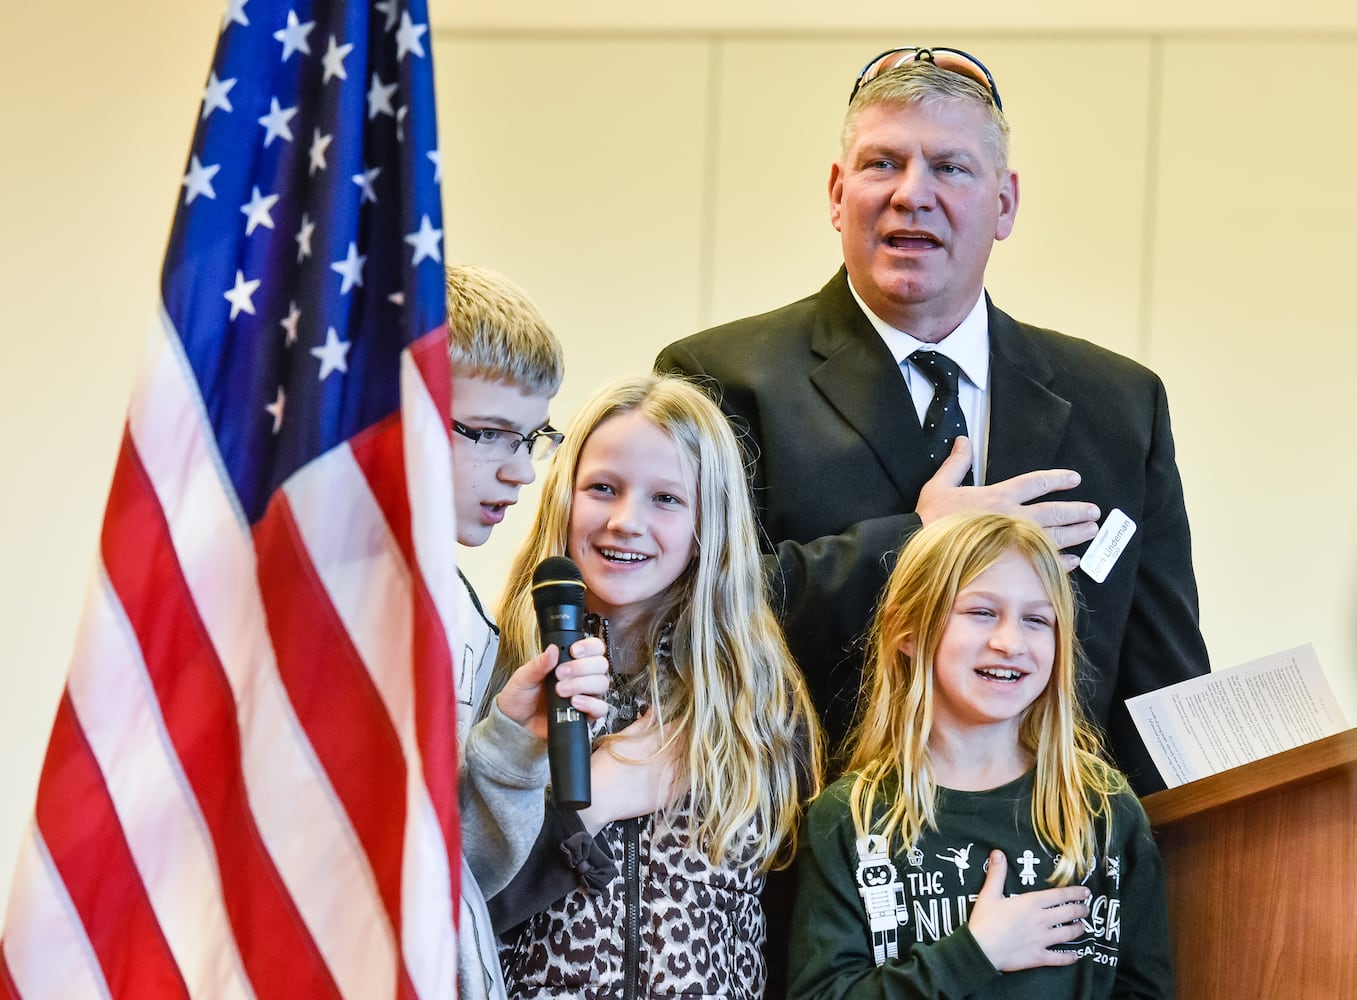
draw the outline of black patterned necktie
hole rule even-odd
[[[960,368],[952,359],[936,351],[917,350],[907,358],[934,386],[934,395],[925,414],[922,428],[927,448],[935,469],[946,459],[956,438],[960,436],[968,436],[965,419],[959,400],[959,382]],[[969,485],[974,481],[969,471],[963,485]]]

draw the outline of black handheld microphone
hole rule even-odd
[[[578,810],[589,806],[591,801],[590,768],[591,749],[587,718],[556,693],[556,675],[554,670],[547,682],[548,716],[548,753],[554,801],[559,807]],[[578,567],[567,557],[550,557],[540,563],[533,575],[532,594],[537,614],[542,648],[555,643],[559,650],[558,664],[571,660],[569,646],[587,634],[583,629],[584,584]]]

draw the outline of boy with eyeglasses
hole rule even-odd
[[[505,997],[485,900],[503,887],[518,870],[542,825],[544,792],[547,781],[545,681],[558,662],[554,646],[518,668],[490,706],[481,705],[498,646],[498,632],[467,578],[459,572],[461,586],[453,613],[453,642],[458,702],[458,743],[463,767],[459,792],[463,856],[463,892],[458,955],[459,997],[476,999]],[[497,273],[472,265],[447,266],[448,331],[452,381],[454,503],[458,544],[468,546],[483,545],[517,499],[520,488],[535,480],[534,460],[547,458],[563,438],[547,424],[548,407],[563,377],[562,349],[546,322],[522,290]],[[572,646],[573,659],[559,673],[557,691],[589,716],[602,715],[608,680],[602,640],[587,638]]]
[[[562,437],[548,425],[548,408],[563,378],[563,352],[557,339],[526,294],[500,274],[474,265],[455,264],[447,266],[448,343],[452,374],[452,447],[454,471],[454,501],[458,544],[475,548],[484,544],[518,498],[520,489],[536,480],[534,460],[548,457]],[[480,703],[495,656],[495,642],[476,642],[474,662],[465,657],[458,660],[459,728],[464,735],[467,723],[480,716]],[[468,633],[494,632],[467,580],[463,577],[471,604],[468,621],[459,620],[458,644],[465,645]]]

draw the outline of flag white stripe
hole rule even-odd
[[[408,350],[402,354],[401,395],[404,458],[411,514],[411,532],[419,571],[449,642],[458,585],[455,562],[456,543],[453,498],[452,463],[448,429],[449,416],[435,404],[423,377]],[[437,815],[426,798],[427,807],[411,815],[407,829],[403,876],[403,951],[412,980],[421,997],[456,997],[456,904],[450,892],[452,874],[448,868],[447,849]],[[423,785],[423,775],[412,765],[411,776]]]
[[[21,996],[28,1000],[56,1000],[112,998],[81,920],[50,857],[36,825],[31,823],[21,845],[7,910],[4,940],[5,960]]]
[[[370,931],[386,919],[364,852],[290,704],[277,669],[258,587],[252,536],[233,501],[197,389],[168,317],[162,310],[163,336],[154,337],[129,412],[129,428],[167,519],[188,586],[236,697],[249,804],[269,852],[343,995],[359,1000],[393,995],[394,948]],[[372,947],[386,953],[382,959],[373,958]]]
[[[134,635],[106,576],[100,574],[86,598],[87,616],[74,653],[68,688],[77,717],[100,767],[132,855],[162,931],[191,995],[225,1000],[252,1000],[254,994],[246,979],[232,935],[210,836],[165,729],[159,706]]]
[[[418,995],[426,1000],[456,997],[457,943],[446,846],[435,810],[426,792],[421,796],[411,796],[417,799],[407,819],[402,873],[403,933],[402,948],[407,968]],[[421,773],[412,768],[410,779],[424,789]]]
[[[451,640],[459,582],[456,569],[456,549],[455,518],[448,513],[455,509],[451,448],[448,433],[450,414],[441,412],[429,392],[423,377],[407,349],[402,355],[401,397],[404,455],[410,507],[412,538],[420,574],[430,594],[445,634]]]

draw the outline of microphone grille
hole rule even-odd
[[[534,603],[539,607],[562,604],[583,605],[585,587],[580,570],[571,559],[561,556],[554,556],[543,560],[534,571],[532,588]]]

